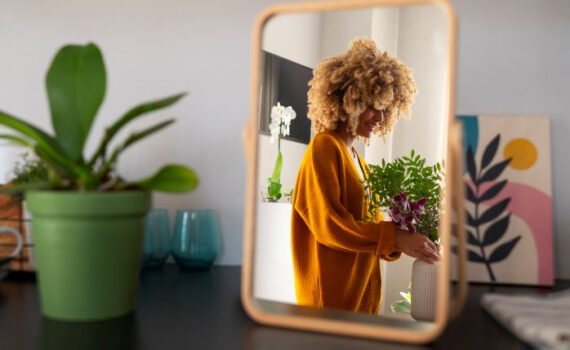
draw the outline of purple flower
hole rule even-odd
[[[421,207],[425,206],[425,203],[426,205],[428,199],[426,198],[428,197],[425,197],[421,198],[421,199],[417,201],[417,204]]]
[[[406,224],[408,225],[406,225],[409,232],[414,233],[416,232],[416,230],[413,224],[409,223]]]
[[[422,216],[420,211],[419,210],[415,210],[413,213],[414,217],[416,220],[416,221],[420,221]]]
[[[396,203],[398,203],[406,200],[407,197],[406,196],[404,192],[401,192],[401,193],[394,196],[393,198]]]

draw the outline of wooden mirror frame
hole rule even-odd
[[[255,21],[252,36],[252,55],[250,91],[250,117],[243,134],[247,165],[246,208],[245,212],[241,293],[241,298],[244,309],[252,319],[262,324],[283,327],[361,337],[412,343],[423,343],[431,341],[439,336],[444,329],[450,316],[458,313],[464,302],[467,291],[467,285],[465,277],[465,266],[466,258],[463,210],[456,210],[458,257],[458,287],[455,299],[450,303],[451,237],[451,216],[446,214],[441,217],[441,237],[446,263],[442,264],[438,284],[438,296],[436,314],[436,322],[413,322],[339,310],[311,308],[255,298],[253,294],[253,272],[255,221],[256,223],[258,141],[257,132],[259,97],[259,80],[262,68],[262,35],[265,24],[276,15],[297,13],[355,9],[380,6],[433,5],[439,6],[447,15],[449,32],[448,37],[448,133],[447,159],[445,185],[448,190],[445,194],[444,209],[445,213],[450,213],[452,204],[457,208],[461,208],[463,202],[462,169],[460,134],[460,128],[454,121],[456,48],[456,19],[453,9],[447,0],[347,0],[334,2],[302,3],[279,4],[269,7],[259,14]]]

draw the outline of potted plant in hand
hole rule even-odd
[[[0,124],[13,130],[16,134],[2,134],[0,137],[33,150],[48,170],[45,180],[30,182],[4,189],[11,192],[25,192],[28,206],[32,216],[40,297],[43,315],[62,320],[99,320],[125,315],[134,309],[142,247],[145,215],[151,206],[151,190],[177,192],[192,191],[198,184],[197,175],[190,169],[181,165],[167,165],[150,177],[136,181],[127,181],[117,174],[116,165],[119,155],[131,146],[173,123],[173,118],[131,134],[111,150],[111,142],[127,124],[148,113],[174,104],[185,95],[180,94],[136,106],[128,111],[106,130],[97,150],[89,157],[84,156],[84,146],[99,108],[103,101],[106,88],[106,72],[102,53],[94,43],[83,45],[66,45],[57,52],[46,75],[46,86],[54,135],[0,110]]]
[[[370,218],[378,208],[387,212],[392,221],[401,229],[408,231],[412,234],[423,234],[439,247],[439,228],[440,206],[443,196],[442,181],[443,171],[439,162],[431,166],[425,166],[426,160],[412,150],[410,155],[398,158],[391,162],[382,161],[382,165],[370,165],[370,172],[365,186],[370,194],[368,212]],[[411,316],[418,320],[434,321],[435,309],[437,278],[440,262],[430,264],[417,258],[413,264],[411,290]]]

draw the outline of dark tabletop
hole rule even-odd
[[[137,311],[132,315],[115,320],[90,323],[71,323],[54,321],[42,318],[39,310],[37,288],[33,277],[12,274],[7,280],[0,282],[0,350],[44,349],[51,350],[79,349],[83,350],[138,349],[367,349],[412,349],[429,348],[452,349],[529,349],[525,345],[512,336],[481,309],[479,300],[482,293],[490,291],[515,294],[526,293],[545,293],[570,287],[570,281],[557,281],[557,288],[507,287],[471,285],[468,300],[462,314],[449,325],[443,335],[435,342],[422,347],[305,332],[261,326],[251,321],[242,309],[239,296],[240,286],[240,267],[214,267],[208,272],[181,272],[174,266],[167,266],[161,270],[145,272],[141,277]]]

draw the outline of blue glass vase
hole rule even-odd
[[[154,209],[147,214],[145,228],[145,236],[143,250],[142,269],[154,269],[159,268],[163,265],[170,253],[170,243],[171,239],[170,235],[169,214],[167,209]]]
[[[186,270],[203,270],[207,269],[212,265],[218,254],[219,244],[219,228],[217,214],[212,210],[178,210],[176,216],[174,232],[172,243],[172,253],[175,260],[181,269]]]

